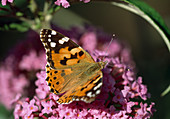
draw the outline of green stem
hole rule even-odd
[[[167,89],[161,94],[162,97],[169,93],[170,91],[170,84]]]

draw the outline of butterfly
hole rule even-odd
[[[96,96],[101,92],[102,82],[103,75],[101,70],[104,68],[107,62],[99,61],[101,62],[95,62],[93,58],[82,48],[77,44],[74,42],[69,38],[60,33],[50,29],[42,29],[40,32],[40,39],[42,42],[46,51],[47,64],[46,65],[46,73],[47,75],[46,80],[50,89],[50,91],[54,93],[54,94],[61,95],[57,101],[57,103],[62,104],[67,104],[72,102],[73,101],[83,101],[87,103],[90,103],[95,100]]]

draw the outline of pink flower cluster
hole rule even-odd
[[[30,31],[28,34],[26,41],[24,41],[20,43],[14,48],[9,52],[11,52],[7,58],[2,62],[1,61],[0,70],[0,103],[4,104],[7,109],[11,109],[14,107],[11,105],[17,94],[22,95],[24,95],[26,97],[30,95],[35,93],[35,85],[34,83],[36,79],[36,75],[35,77],[36,72],[44,68],[46,61],[46,60],[43,47],[40,41],[39,40],[39,35],[34,32]],[[28,89],[31,88],[32,90]],[[33,85],[32,83],[33,81]]]
[[[27,92],[25,89],[29,88],[32,84],[31,85],[31,80],[34,80],[34,82],[36,78],[35,75],[36,71],[40,70],[45,67],[44,66],[46,61],[44,52],[39,54],[41,55],[39,57],[35,51],[30,51],[30,53],[26,55],[25,54],[19,64],[19,68],[20,74],[19,72],[15,72],[15,70],[11,68],[12,64],[15,60],[11,55],[6,59],[4,64],[0,67],[0,88],[1,86],[0,95],[0,102],[4,104],[8,109],[10,109],[12,108],[11,101],[15,98],[16,94],[24,94],[28,96],[31,92]],[[13,61],[10,61],[11,60]],[[37,63],[38,62],[40,63]]]

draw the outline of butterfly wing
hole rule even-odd
[[[47,62],[50,67],[56,69],[64,69],[70,67],[71,67],[76,64],[78,64],[85,61],[88,62],[95,62],[91,56],[84,50],[78,45],[67,37],[53,30],[47,29],[42,29],[40,33],[40,38],[46,50],[47,58]]]
[[[60,103],[69,103],[73,101],[74,100],[82,100],[86,102],[90,102],[94,100],[96,95],[100,92],[98,90],[97,92],[93,90],[95,86],[100,87],[102,84],[101,77],[102,79],[102,74],[101,70],[97,70],[96,74],[92,73],[88,76],[84,75],[85,73],[83,75],[84,70],[88,70],[87,66],[88,67],[96,63],[90,55],[78,45],[71,40],[67,37],[53,30],[47,29],[43,29],[40,33],[40,38],[46,50],[47,61],[46,70],[47,74],[46,81],[47,81],[49,86],[50,86],[51,92],[53,92],[56,94],[66,93],[60,97],[58,101]],[[95,65],[94,65],[94,69],[100,68]],[[91,93],[87,93],[90,92],[91,90]],[[92,96],[89,95],[92,94]]]
[[[47,63],[46,67],[46,71],[47,75],[46,80],[48,83],[49,88],[50,86],[50,91],[56,94],[59,94],[64,93],[64,89],[62,92],[62,90],[64,86],[66,81],[70,79],[68,79],[64,78],[65,74],[66,76],[72,73],[72,70],[70,68],[61,70],[58,70],[51,68]]]
[[[99,71],[96,75],[96,76],[88,80],[85,84],[78,86],[74,88],[71,89],[73,90],[70,90],[60,97],[57,101],[59,104],[67,104],[72,102],[73,101],[83,101],[87,103],[89,103],[95,100],[96,96],[100,93],[100,91],[102,84],[102,78],[103,76],[102,71]]]

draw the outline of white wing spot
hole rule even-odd
[[[40,33],[40,38],[47,36],[45,35],[41,35]]]
[[[100,90],[97,90],[96,93],[96,95],[100,93]]]
[[[83,98],[83,100],[81,97],[81,100],[86,102],[87,100],[87,98]]]
[[[68,42],[69,40],[69,38],[68,37],[64,37],[61,39],[65,42]]]
[[[50,43],[51,47],[55,47],[56,45],[56,43],[54,42],[52,42]]]
[[[59,40],[59,44],[63,44],[65,42],[63,40]]]
[[[49,42],[51,42],[51,39],[48,39]]]
[[[88,92],[87,95],[88,97],[92,97],[92,92]]]
[[[46,49],[46,52],[49,52],[50,50],[51,49]]]
[[[48,37],[51,37],[51,35],[48,35]]]
[[[58,33],[56,31],[52,30],[51,35],[56,35]]]
[[[48,62],[47,63],[50,67],[50,63]],[[46,59],[48,58],[47,56]],[[47,81],[47,83],[48,83],[48,82]],[[49,87],[49,86],[48,85],[48,87]]]
[[[94,90],[96,90],[100,87],[102,86],[102,82],[100,83],[96,86],[95,85]]]
[[[83,97],[79,100],[84,100],[84,97]]]
[[[79,101],[78,97],[76,100],[75,98],[75,101]]]

